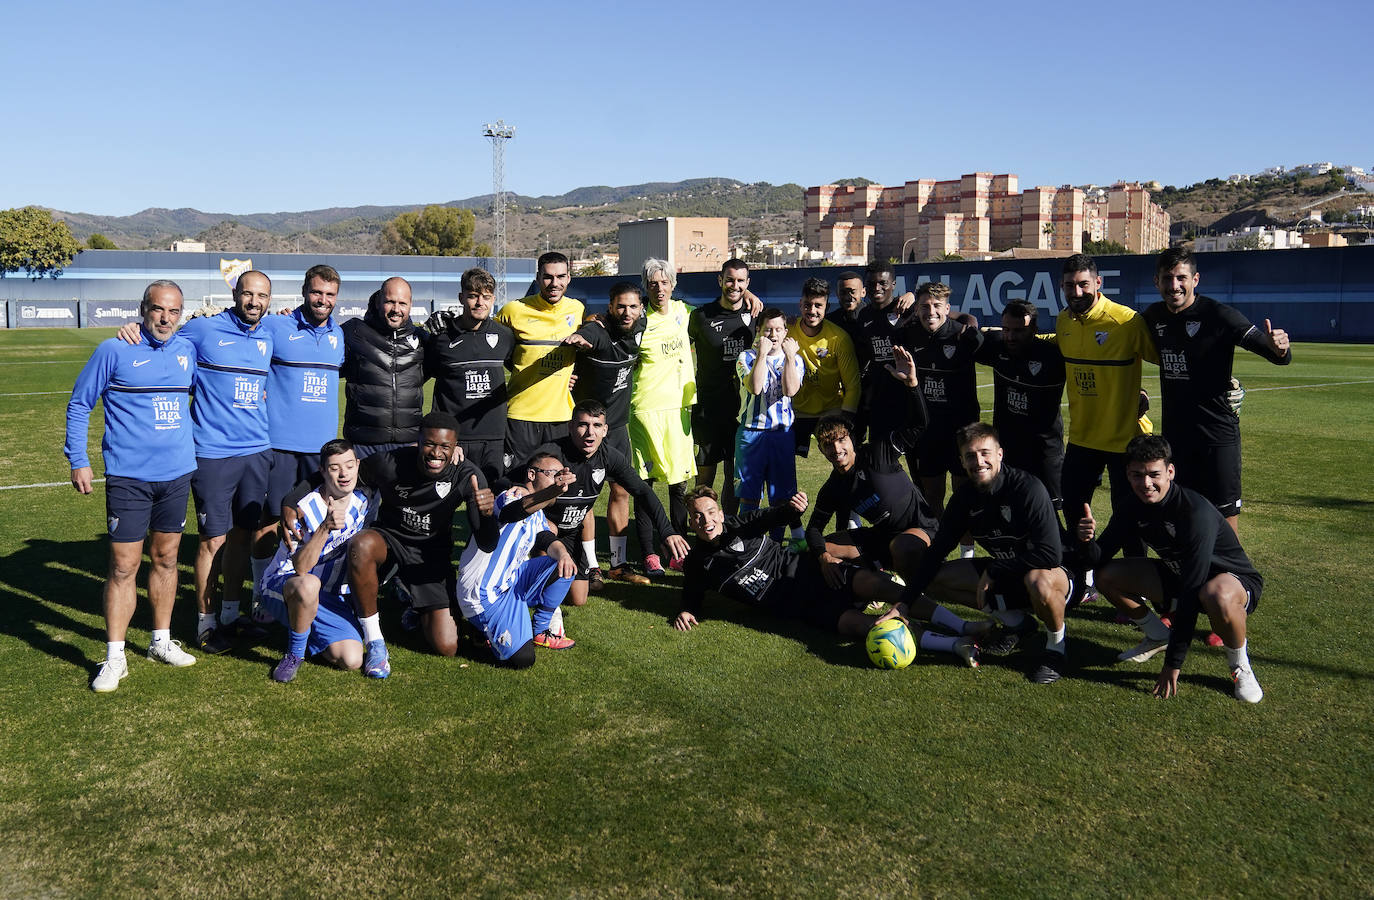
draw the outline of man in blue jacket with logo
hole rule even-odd
[[[170,639],[170,625],[177,584],[177,555],[192,474],[196,466],[189,405],[190,389],[196,373],[196,353],[190,342],[175,334],[183,309],[183,294],[175,282],[159,280],[146,287],[141,304],[143,340],[134,346],[112,337],[99,345],[78,377],[67,410],[65,452],[71,464],[71,483],[80,494],[91,494],[94,475],[86,449],[89,418],[98,400],[104,404],[105,427],[102,448],[105,466],[107,519],[110,539],[110,566],[103,597],[108,653],[90,687],[97,692],[113,692],[128,673],[124,639],[136,605],[136,578],[146,538],[151,530],[149,592],[154,625],[147,658],[181,668],[195,663],[195,658]]]

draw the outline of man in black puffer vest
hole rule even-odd
[[[411,287],[405,279],[392,276],[370,297],[367,314],[360,320],[351,320],[343,325],[346,351],[341,375],[346,381],[343,435],[352,442],[359,459],[380,451],[415,445],[422,413],[424,372],[422,333],[411,322]]]

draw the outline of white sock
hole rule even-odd
[[[990,611],[991,615],[1003,625],[1010,628],[1016,628],[1020,626],[1024,623],[1026,617],[1024,611],[1018,610],[992,609]]]
[[[170,629],[154,629],[152,632],[152,643],[155,645],[164,643],[170,641]]]
[[[1145,616],[1139,620],[1134,620],[1136,625],[1141,628],[1147,638],[1151,640],[1167,640],[1170,636],[1170,630],[1155,612],[1147,608]]]
[[[258,601],[261,597],[261,592],[260,587],[263,577],[270,565],[271,558],[266,558],[260,559],[256,557],[252,557],[250,562],[253,582],[252,590],[252,594],[254,602]]]
[[[240,606],[239,601],[231,601],[223,600],[219,619],[221,623],[228,624],[236,620],[240,614]]]
[[[1085,572],[1084,579],[1086,584],[1090,586],[1095,586],[1095,574],[1094,570],[1090,569]]]
[[[918,642],[919,647],[923,650],[928,650],[940,652],[953,653],[957,637],[937,634],[925,630],[921,635]]]
[[[380,628],[379,613],[360,618],[360,623],[363,627],[365,642],[369,643],[375,640],[383,640],[382,632]]]
[[[561,606],[555,610],[548,626],[548,630],[555,635],[560,636],[565,636],[565,631]]]
[[[942,605],[937,604],[931,618],[931,623],[952,631],[960,635],[964,634],[968,623],[963,619]]]
[[[621,536],[612,536],[609,538],[610,548],[610,563],[613,568],[625,564],[627,557],[627,551],[628,537],[623,535]]]
[[[197,634],[202,634],[214,628],[216,624],[216,617],[214,613],[198,613]]]
[[[960,559],[969,559],[974,557],[975,553],[975,545],[971,544],[960,544]]]
[[[1250,669],[1251,667],[1248,658],[1248,639],[1238,648],[1224,647],[1229,667],[1233,669],[1238,668]]]
[[[112,661],[124,657],[125,653],[125,641],[111,641],[107,642],[107,659]]]
[[[1046,643],[1046,650],[1066,655],[1066,627],[1061,627],[1057,631],[1047,632]]]
[[[595,539],[582,541],[582,547],[588,566],[592,568],[598,567]]]

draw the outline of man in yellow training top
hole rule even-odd
[[[813,432],[820,417],[842,411],[852,420],[857,413],[860,396],[860,373],[853,342],[844,327],[826,318],[830,287],[827,281],[819,278],[810,278],[803,284],[799,319],[788,328],[787,336],[796,340],[806,369],[801,388],[792,400],[795,419],[792,427],[796,456],[808,457]]]
[[[1159,359],[1144,318],[1137,311],[1107,299],[1101,292],[1102,280],[1092,257],[1077,253],[1064,262],[1061,284],[1067,305],[1057,316],[1057,342],[1065,362],[1070,424],[1062,472],[1063,511],[1069,533],[1075,533],[1085,505],[1089,504],[1104,467],[1109,475],[1113,510],[1127,506],[1133,494],[1125,476],[1125,447],[1141,430],[1139,416],[1142,359],[1158,365]]]
[[[543,253],[537,261],[538,294],[507,303],[496,315],[496,319],[514,332],[516,343],[513,355],[513,369],[507,381],[508,411],[504,464],[513,481],[523,482],[523,473],[532,453],[543,444],[552,442],[565,435],[573,404],[570,392],[570,381],[576,358],[576,348],[561,343],[582,324],[585,311],[582,302],[565,296],[571,278],[569,257],[557,251]]]

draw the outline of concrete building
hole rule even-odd
[[[814,186],[806,190],[805,235],[809,243],[838,264],[852,264],[875,258],[894,258],[907,263],[958,255],[967,258],[987,257],[1016,247],[1074,252],[1080,251],[1085,240],[1115,240],[1133,252],[1151,252],[1168,246],[1169,215],[1151,199],[1148,187],[1123,181],[1108,188],[1036,187],[1020,192],[1018,175],[1010,174],[972,173],[950,180],[919,179],[898,187],[831,185]]]
[[[729,223],[726,217],[668,217],[619,223],[619,266],[622,273],[636,273],[642,270],[643,262],[649,258],[665,259],[678,272],[696,272],[717,271],[729,257]]]
[[[1235,249],[1298,249],[1308,246],[1302,234],[1296,230],[1276,229],[1265,227],[1249,227],[1242,230],[1221,235],[1206,235],[1195,238],[1193,244],[1193,252],[1214,252]]]

